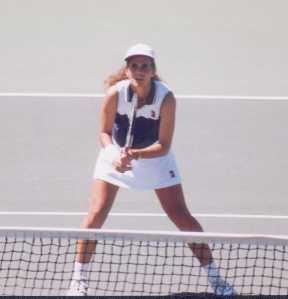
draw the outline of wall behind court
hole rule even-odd
[[[177,1],[173,0],[146,0],[140,4],[132,0],[119,1],[109,0],[51,0],[47,1],[29,0],[0,0],[0,92],[102,92],[104,78],[119,67],[127,47],[139,41],[151,44],[158,54],[158,64],[160,74],[178,94],[275,95],[288,96],[288,90],[288,47],[287,32],[288,22],[287,18],[288,2],[284,0],[238,0],[234,1],[226,0],[209,1],[189,0]]]

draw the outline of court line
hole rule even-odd
[[[288,215],[275,215],[253,214],[225,214],[219,213],[221,214],[213,213],[193,213],[193,216],[201,218],[226,218],[249,219],[267,219],[284,220],[288,220]],[[41,212],[35,211],[1,211],[0,216],[84,216],[88,213],[84,212],[67,212],[39,211]],[[167,217],[167,215],[163,213],[110,213],[109,216],[116,217]]]
[[[42,97],[51,98],[55,97],[62,98],[89,98],[87,99],[103,98],[105,94],[97,93],[44,93],[22,92],[10,92],[6,93],[0,93],[0,97],[24,97],[37,98]],[[288,101],[288,96],[246,96],[224,95],[204,95],[180,94],[176,94],[176,98],[183,99],[196,99],[219,100],[223,100],[227,99],[234,100],[258,100],[262,101],[269,100],[273,100]]]

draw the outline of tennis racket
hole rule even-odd
[[[126,150],[132,147],[133,142],[134,138],[134,130],[133,130],[135,123],[137,109],[138,101],[137,95],[134,92],[134,94],[131,101],[131,110],[129,115],[128,116],[129,121],[129,125],[126,137],[126,141],[124,149]]]

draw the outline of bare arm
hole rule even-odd
[[[116,157],[114,156],[115,150],[113,153],[109,152],[109,147],[112,143],[112,130],[117,110],[118,92],[112,87],[108,92],[104,99],[103,103],[101,107],[100,116],[100,133],[99,133],[101,145],[105,148],[107,154],[111,156],[113,160],[112,163],[116,170],[122,173],[131,169],[131,166],[129,157],[125,155],[119,154],[118,158],[114,159]]]
[[[172,142],[175,124],[176,100],[173,94],[169,92],[166,96],[161,107],[160,114],[159,142],[157,143],[142,149],[133,149],[129,150],[128,154],[135,158],[141,157],[142,158],[152,158],[162,156],[166,154],[169,150]]]
[[[99,134],[100,140],[102,146],[105,147],[110,144],[112,144],[112,130],[117,110],[118,92],[113,88],[111,88],[107,93],[102,104],[100,112],[100,130]]]

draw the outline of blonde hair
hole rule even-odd
[[[117,71],[117,72],[108,76],[104,82],[104,85],[106,89],[116,84],[117,82],[128,79],[126,72],[127,65],[126,65],[122,67]],[[162,79],[155,73],[154,78],[153,76],[152,80],[162,81]],[[156,66],[154,62],[154,60],[152,64],[156,72]]]

